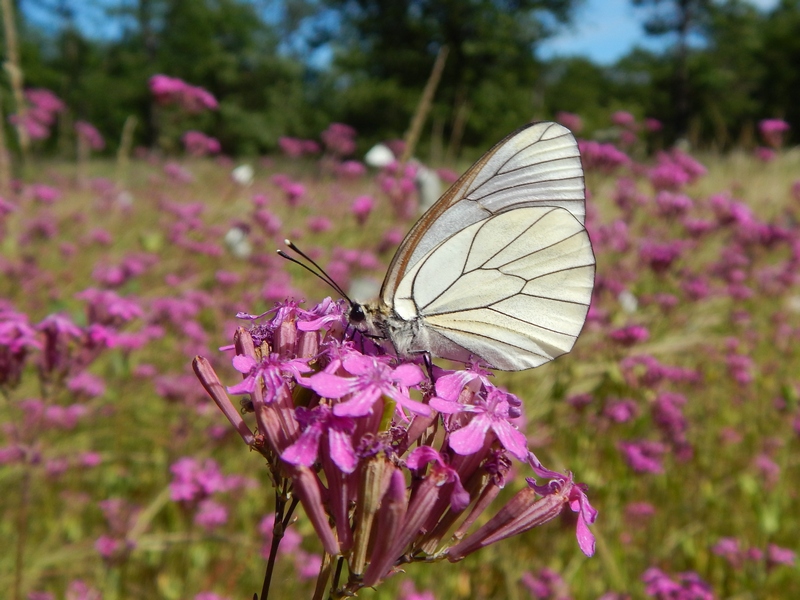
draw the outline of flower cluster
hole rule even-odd
[[[598,170],[604,173],[609,174],[613,172],[620,167],[629,165],[631,161],[630,157],[611,143],[603,143],[595,141],[579,140],[578,144],[583,165],[587,171]]]
[[[207,110],[217,110],[218,102],[210,92],[200,87],[191,85],[178,78],[173,78],[158,73],[149,79],[149,89],[158,103],[167,105],[173,103],[189,113],[197,113]]]
[[[583,128],[583,120],[579,115],[565,111],[558,111],[555,116],[555,120],[569,129],[576,134],[581,132]]]
[[[355,129],[347,125],[340,123],[331,123],[326,130],[323,131],[320,136],[325,147],[326,151],[340,158],[348,156],[354,153],[356,149],[356,133]]]
[[[319,143],[313,140],[296,138],[285,136],[281,136],[278,141],[279,146],[286,156],[290,158],[298,158],[307,155],[313,155],[320,152],[320,147]]]
[[[193,156],[203,156],[217,154],[221,151],[220,142],[215,138],[208,136],[200,131],[190,130],[184,133],[181,139],[186,152]]]
[[[292,495],[302,504],[327,554],[346,559],[350,577],[341,589],[349,593],[376,584],[408,561],[444,559],[456,562],[482,547],[543,524],[569,509],[577,514],[577,536],[581,550],[591,557],[595,543],[588,527],[597,517],[586,496],[584,486],[573,481],[572,476],[545,469],[527,448],[526,438],[511,422],[521,415],[521,400],[490,383],[489,373],[474,364],[462,371],[447,371],[388,356],[368,339],[347,339],[346,305],[326,300],[308,311],[289,300],[261,316],[239,314],[253,324],[248,330],[240,326],[235,335],[233,366],[244,377],[238,384],[225,388],[207,359],[197,356],[193,367],[202,384],[248,446],[262,453],[268,460],[276,486],[291,485]],[[535,477],[488,521],[474,532],[469,530],[504,487],[512,457],[529,465]],[[229,399],[228,393],[247,395],[241,406],[255,417],[255,434]]]
[[[762,119],[758,125],[759,131],[763,138],[770,148],[775,149],[779,149],[782,145],[784,141],[784,137],[790,128],[790,124],[781,119]]]
[[[42,88],[32,88],[25,91],[25,97],[29,105],[23,116],[17,115],[10,115],[9,120],[12,124],[24,127],[30,138],[34,140],[47,138],[50,134],[50,128],[54,125],[57,114],[64,111],[66,107],[62,100],[49,90]]]
[[[86,144],[89,149],[97,151],[102,150],[105,146],[105,141],[100,132],[91,124],[85,121],[77,121],[74,126],[75,131],[82,143]]]

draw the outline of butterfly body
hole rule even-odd
[[[402,358],[422,354],[464,362],[476,360],[500,370],[521,370],[538,366],[570,350],[584,325],[594,283],[594,256],[584,224],[585,198],[582,167],[576,141],[569,130],[555,123],[535,123],[512,133],[485,154],[420,218],[401,244],[389,268],[378,299],[366,304],[351,303],[350,321],[353,326]]]

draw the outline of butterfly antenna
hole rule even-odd
[[[317,269],[315,270],[310,267],[305,263],[298,260],[279,249],[277,251],[278,255],[287,260],[300,266],[330,286],[345,299],[351,306],[353,302],[340,286],[311,258],[297,247],[294,243],[286,238],[285,242],[288,247],[307,261]]]

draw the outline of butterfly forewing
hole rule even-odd
[[[570,350],[582,328],[589,306],[594,280],[594,258],[588,235],[582,224],[568,210],[557,207],[524,207],[515,208],[475,223],[451,235],[428,252],[401,280],[392,302],[398,315],[409,321],[420,317],[425,328],[436,333],[434,347],[411,347],[410,351],[429,351],[440,357],[466,361],[472,354],[493,367],[505,370],[520,370],[540,365]]]
[[[566,209],[582,224],[585,215],[583,174],[576,141],[567,128],[555,123],[535,123],[512,133],[481,157],[420,219],[402,242],[389,268],[381,290],[381,300],[390,305],[400,282],[426,254],[454,233],[494,215],[525,206],[557,206]]]

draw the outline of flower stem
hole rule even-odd
[[[270,551],[260,597],[255,595],[256,600],[267,600],[270,586],[278,551],[279,545],[284,536],[286,530],[299,500],[296,496],[292,497],[292,501],[287,510],[286,503],[288,496],[288,489],[289,480],[285,478],[281,491],[276,488],[275,495],[275,514]]]
[[[22,596],[21,585],[22,587],[24,554],[28,530],[28,511],[30,491],[30,471],[31,465],[27,463],[21,483],[20,501],[17,528],[17,536],[15,558],[15,564],[14,589],[13,596],[14,600],[21,600]]]

